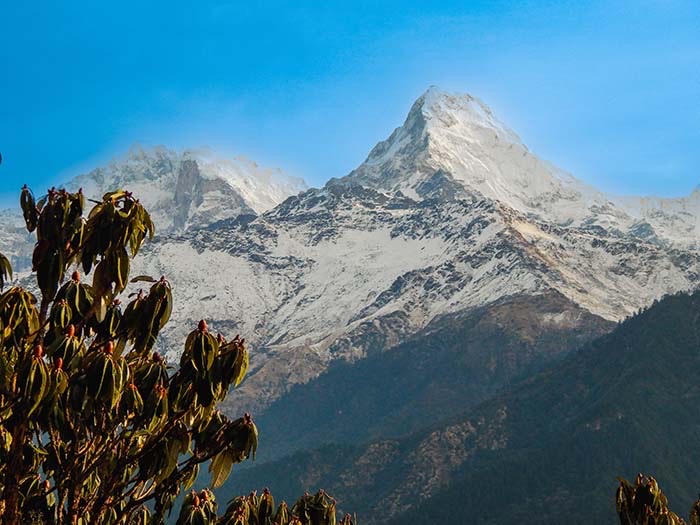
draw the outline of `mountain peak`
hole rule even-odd
[[[384,191],[399,191],[412,198],[443,198],[478,193],[485,197],[502,202],[519,211],[540,213],[554,211],[553,217],[558,223],[561,215],[571,219],[571,201],[579,201],[579,215],[586,215],[586,206],[582,193],[591,194],[577,180],[532,154],[515,133],[498,119],[487,105],[473,95],[448,92],[432,85],[413,104],[403,125],[395,130],[388,139],[377,144],[363,164],[348,176],[354,180]],[[562,215],[559,210],[542,209],[546,207],[566,207],[566,213]]]
[[[496,118],[492,110],[479,98],[468,93],[457,93],[444,90],[436,86],[430,86],[414,103],[408,116],[407,121],[418,113],[423,117],[425,124],[433,133],[448,130],[453,132],[459,127],[463,133],[469,129],[482,128],[488,129],[502,136],[503,139],[519,143],[519,137],[503,123]]]
[[[700,190],[696,189],[689,197],[675,199],[608,196],[532,153],[514,131],[501,122],[487,105],[471,94],[451,93],[431,85],[413,104],[404,123],[373,148],[365,162],[343,179],[386,193],[401,193],[413,199],[451,199],[475,196],[497,201],[517,211],[559,225],[596,225],[605,229],[637,232],[641,220],[648,222],[661,237],[676,242],[697,246]]]
[[[430,107],[433,103],[438,102],[443,99],[452,99],[461,100],[463,104],[468,104],[478,99],[470,93],[462,92],[452,92],[435,85],[430,85],[416,100],[414,104],[427,107]]]

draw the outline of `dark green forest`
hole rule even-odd
[[[398,498],[409,507],[403,515],[376,523],[467,523],[497,525],[515,523],[552,524],[617,523],[614,499],[618,476],[634,478],[639,471],[650,473],[662,483],[672,509],[685,516],[695,500],[700,482],[700,449],[694,446],[700,429],[697,417],[700,391],[694,372],[700,364],[700,292],[670,296],[623,322],[612,331],[534,377],[456,417],[433,424],[430,428],[395,439],[341,446],[328,446],[253,468],[228,481],[232,491],[244,486],[257,486],[268,478],[274,490],[283,495],[306,489],[310,479],[321,484],[361,515],[377,515],[387,497]],[[470,421],[478,430],[458,444],[470,451],[450,473],[450,483],[420,502],[401,492],[403,479],[415,475],[414,459],[429,435]],[[383,443],[400,451],[378,467],[369,480],[356,470],[363,457]],[[499,421],[497,437],[503,445],[494,450],[479,444],[493,435],[488,423]]]

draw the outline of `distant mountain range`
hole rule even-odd
[[[115,188],[128,188],[144,203],[161,233],[180,233],[206,227],[219,221],[239,216],[255,216],[272,208],[290,196],[306,189],[306,185],[302,179],[287,176],[278,169],[263,168],[253,161],[244,157],[226,158],[206,149],[190,150],[179,153],[161,147],[146,151],[136,145],[126,157],[71,180],[66,186],[74,190],[81,187],[87,195],[100,195]]]
[[[580,446],[569,409],[556,404],[580,387],[593,391],[619,369],[581,370],[586,379],[548,381],[539,371],[578,362],[576,350],[594,340],[603,341],[612,361],[581,361],[581,366],[621,366],[625,350],[612,348],[618,339],[598,339],[626,318],[665,295],[697,288],[700,281],[700,189],[683,198],[620,197],[604,194],[535,156],[478,98],[430,89],[415,102],[404,123],[373,148],[365,162],[345,177],[330,180],[322,189],[306,189],[304,182],[241,158],[225,160],[208,151],[133,150],[125,157],[65,183],[94,197],[119,186],[133,191],[152,213],[159,234],[134,260],[134,274],[165,275],[172,283],[175,303],[172,318],[157,349],[174,362],[179,356],[185,335],[203,317],[215,331],[245,336],[252,348],[250,375],[223,408],[234,414],[253,410],[261,430],[260,460],[265,461],[332,443],[330,448],[273,464],[296,482],[314,486],[335,471],[344,477],[329,484],[353,509],[379,509],[375,494],[391,507],[385,522],[471,483],[481,483],[478,501],[492,505],[481,487],[512,497],[524,512],[532,507],[499,485],[519,487],[553,455]],[[17,211],[7,211],[0,228],[0,248],[26,276],[31,246]],[[553,502],[572,499],[571,487],[554,488]],[[502,403],[504,392],[534,376],[537,382],[517,390]],[[531,503],[552,510],[536,489]],[[505,460],[513,478],[497,481]],[[516,416],[530,413],[539,430]],[[571,463],[557,456],[562,476]],[[368,473],[364,481],[353,476],[362,467]]]
[[[264,168],[246,157],[225,158],[207,149],[187,150],[180,153],[161,147],[146,150],[134,145],[125,157],[112,160],[106,165],[74,178],[65,183],[66,188],[76,192],[80,187],[88,197],[97,198],[116,188],[129,188],[148,209],[160,235],[175,234],[206,227],[216,222],[239,216],[253,217],[272,208],[290,196],[306,189],[306,185],[302,179],[287,176],[278,169]],[[17,270],[26,269],[30,264],[32,245],[18,209],[2,211],[3,222],[0,232],[0,242]],[[38,195],[44,189],[35,188]]]

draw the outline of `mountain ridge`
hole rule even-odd
[[[188,149],[179,152],[160,146],[146,150],[139,146],[133,146],[125,156],[113,159],[104,167],[97,168],[68,182],[67,187],[73,190],[82,187],[85,193],[97,197],[115,187],[133,187],[132,192],[138,195],[141,188],[144,195],[140,197],[148,207],[160,231],[177,231],[205,227],[216,221],[246,214],[259,214],[272,208],[289,196],[306,189],[306,185],[302,179],[286,176],[278,169],[263,168],[253,161],[242,156],[226,158],[206,148]]]
[[[350,444],[378,439],[396,438],[424,428],[426,421],[439,420],[463,411],[510,387],[520,379],[534,374],[543,367],[558,361],[591,340],[611,330],[615,324],[592,315],[556,292],[534,296],[526,295],[503,298],[490,305],[436,318],[424,328],[388,351],[372,353],[359,362],[335,361],[322,375],[306,384],[297,386],[265,410],[256,420],[261,435],[269,436],[257,459],[263,462],[323,443]]]
[[[207,148],[189,149],[177,151],[159,145],[148,149],[135,144],[126,154],[112,159],[104,165],[70,179],[62,186],[71,191],[82,189],[87,198],[100,199],[103,194],[118,188],[127,188],[138,197],[148,210],[156,226],[157,236],[176,234],[195,229],[205,228],[215,223],[243,216],[256,216],[272,208],[290,196],[308,188],[303,179],[287,176],[281,170],[262,167],[255,162],[242,156],[227,158]],[[17,208],[1,211],[4,219],[0,232],[0,240],[16,271],[28,270],[34,242],[24,229],[21,214]]]

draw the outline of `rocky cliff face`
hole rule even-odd
[[[367,324],[365,332],[342,340],[346,345],[361,339],[372,343],[373,349],[365,359],[352,362],[336,361],[319,377],[303,385],[299,385],[266,408],[255,420],[266,442],[257,456],[261,462],[327,443],[354,444],[403,436],[465,411],[497,393],[508,389],[517,381],[535,374],[545,366],[562,359],[591,340],[611,330],[616,324],[593,315],[556,292],[535,295],[520,295],[506,297],[484,306],[437,317],[421,330],[395,345],[383,338]],[[389,345],[391,349],[383,352],[376,351]]]

